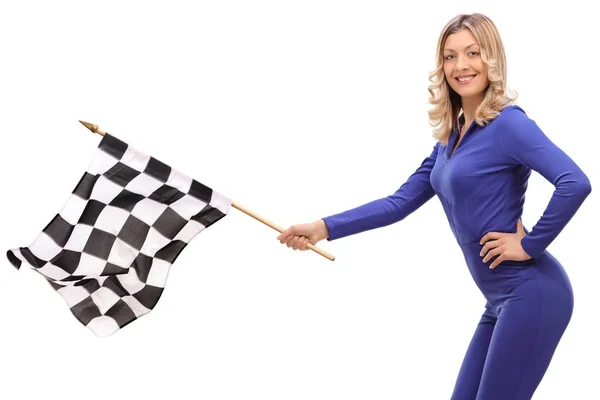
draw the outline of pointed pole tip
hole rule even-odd
[[[98,129],[98,126],[94,124],[80,120],[78,121],[92,132],[95,133],[97,133]]]

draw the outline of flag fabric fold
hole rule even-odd
[[[99,337],[109,336],[152,310],[162,295],[170,268],[187,245],[201,232],[226,216],[230,211],[231,199],[117,138],[107,133],[100,142],[91,162],[58,214],[54,216],[29,246],[7,250],[7,258],[14,267],[28,266],[42,275],[56,292],[61,295],[75,317]]]

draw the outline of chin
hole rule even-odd
[[[480,88],[467,88],[459,87],[457,88],[453,88],[454,91],[461,97],[462,97],[466,98],[480,95],[482,93],[482,89]]]

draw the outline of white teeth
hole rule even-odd
[[[474,77],[475,76],[471,76],[469,77],[462,77],[457,79],[461,82],[463,82],[468,81],[473,79]]]

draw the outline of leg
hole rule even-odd
[[[489,302],[486,306],[486,310],[483,314],[477,326],[466,353],[460,369],[451,400],[474,400],[477,394],[489,346],[496,321],[495,313],[491,309]]]
[[[498,311],[498,318],[492,338],[476,399],[481,400],[530,400],[546,372],[556,348],[570,320],[573,308],[573,296],[569,288],[537,274],[537,276],[516,288],[509,299]]]

